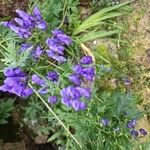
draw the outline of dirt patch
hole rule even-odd
[[[17,9],[26,10],[27,8],[28,0],[0,0],[0,17],[9,17],[14,16],[16,8]]]

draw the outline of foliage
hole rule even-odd
[[[73,33],[74,35],[78,35],[78,34],[86,32],[85,33],[87,34],[78,37],[81,42],[85,42],[91,40],[92,40],[103,37],[112,35],[113,34],[118,33],[118,31],[117,30],[103,31],[98,31],[106,25],[108,20],[119,16],[124,14],[118,11],[119,8],[124,6],[132,2],[126,2],[117,5],[105,8],[99,11],[92,15],[84,21],[77,27]],[[94,27],[94,31],[93,29]]]
[[[4,124],[8,123],[7,119],[11,116],[11,113],[14,108],[13,105],[14,102],[13,99],[9,99],[6,101],[5,102],[2,98],[1,100],[0,105],[0,124]]]
[[[25,123],[33,126],[37,134],[44,134],[49,135],[48,142],[55,142],[58,146],[60,148],[68,150],[71,149],[87,149],[94,150],[98,149],[119,150],[128,150],[132,149],[134,141],[138,143],[138,139],[132,136],[127,126],[128,121],[134,118],[138,120],[142,115],[142,114],[137,107],[141,99],[130,90],[131,83],[128,85],[124,85],[126,84],[123,78],[128,76],[131,66],[128,68],[128,63],[124,63],[124,60],[119,59],[120,55],[116,51],[112,51],[105,47],[101,46],[97,46],[94,51],[91,52],[95,60],[90,66],[92,68],[92,64],[96,70],[95,82],[84,81],[82,86],[92,90],[91,100],[87,101],[83,98],[82,100],[87,104],[87,109],[83,111],[75,111],[70,107],[66,107],[61,101],[60,91],[70,85],[74,86],[68,78],[73,73],[72,69],[74,64],[78,64],[83,53],[77,44],[112,35],[116,38],[115,34],[120,32],[110,25],[109,21],[123,14],[121,10],[132,1],[102,9],[89,17],[84,21],[79,20],[80,16],[78,10],[79,0],[66,0],[68,1],[59,0],[33,1],[31,0],[29,6],[29,12],[31,12],[34,5],[38,5],[48,25],[48,30],[45,32],[35,29],[31,37],[27,39],[18,39],[15,34],[3,27],[0,31],[0,48],[2,56],[1,62],[7,67],[20,67],[27,75],[27,86],[33,89],[33,94],[29,97],[23,109]],[[56,28],[63,28],[68,34],[72,35],[73,41],[71,46],[63,44],[67,61],[63,63],[57,62],[46,56],[46,51],[48,47],[45,42],[49,38],[54,39],[54,35],[49,32]],[[32,76],[34,74],[38,75],[44,82],[48,91],[47,93],[42,95],[39,91],[45,86],[33,83]],[[46,75],[48,71],[57,71],[60,79],[55,83],[51,82]],[[32,59],[32,53],[37,45],[41,46],[44,54],[36,59]],[[0,107],[7,111],[3,118],[9,117],[13,103],[6,104],[0,103]],[[19,53],[20,47],[22,43],[30,43],[33,45],[21,53]],[[54,95],[58,97],[58,102],[55,104],[49,103],[48,98]],[[107,86],[112,79],[115,79],[116,83],[111,88]],[[104,125],[101,119],[109,119],[109,125]],[[5,108],[9,106],[9,110]],[[89,65],[85,64],[86,68]]]

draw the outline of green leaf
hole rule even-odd
[[[111,18],[113,18],[121,15],[122,13],[113,12],[114,10],[119,9],[119,8],[124,6],[134,1],[129,1],[127,2],[113,6],[105,8],[99,11],[91,16],[80,24],[76,29],[73,34],[76,35],[80,33],[85,31],[85,30],[95,26],[97,26],[103,23],[100,22]]]
[[[99,38],[105,37],[108,36],[119,33],[119,31],[118,30],[115,30],[111,31],[103,31],[95,32],[91,32],[79,38],[80,43],[81,42],[85,42]]]

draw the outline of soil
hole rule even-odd
[[[26,10],[27,8],[28,0],[0,0],[0,17],[10,17],[14,16],[16,8],[17,9]]]

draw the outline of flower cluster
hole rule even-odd
[[[64,54],[65,46],[69,46],[71,43],[72,42],[70,37],[63,33],[63,31],[57,29],[53,31],[52,30],[53,36],[52,38],[48,38],[46,41],[46,45],[47,44],[49,48],[50,49],[46,50],[48,57],[49,57],[61,63],[62,63],[67,60],[66,59],[64,56]]]
[[[138,137],[140,131],[141,134],[145,136],[146,134],[147,136],[147,131],[145,129],[141,128],[140,128],[138,133],[138,131],[134,129],[136,124],[136,119],[134,119],[130,120],[127,124],[127,128],[131,129],[131,130],[130,132],[132,136],[137,137]]]
[[[72,86],[69,86],[61,90],[61,95],[62,97],[61,102],[66,105],[66,106],[71,107],[75,110],[77,111],[80,110],[84,110],[86,109],[86,105],[85,103],[81,101],[82,96],[83,97],[87,99],[90,99],[91,92],[89,88],[84,88]]]
[[[14,20],[9,22],[2,22],[3,25],[9,28],[15,32],[20,38],[28,38],[32,35],[32,31],[34,28],[38,28],[42,30],[46,30],[47,28],[46,22],[44,21],[38,8],[37,7],[36,5],[33,9],[33,11],[32,15],[29,14],[21,10],[16,10],[16,14],[17,13],[19,17],[14,18]]]
[[[76,65],[72,67],[73,72],[74,73],[69,76],[70,81],[74,83],[74,84],[78,86],[81,85],[81,84],[84,80],[85,79],[88,81],[93,82],[94,80],[95,75],[95,71],[94,67],[87,66],[93,63],[92,62],[92,57],[90,56],[85,56],[80,60],[80,64]]]
[[[86,105],[85,103],[81,101],[83,97],[84,98],[88,100],[91,98],[91,88],[81,87],[81,83],[84,82],[84,78],[88,80],[89,81],[94,81],[95,71],[94,67],[86,67],[83,65],[88,65],[92,63],[92,58],[89,56],[85,56],[80,60],[80,64],[78,65],[73,66],[72,70],[73,68],[74,73],[69,76],[69,80],[71,80],[74,84],[73,86],[69,86],[62,89],[61,92],[61,98],[62,96],[61,102],[67,106],[67,107],[71,107],[75,110],[77,111],[81,110],[85,110],[87,106]]]
[[[12,93],[18,95],[20,97],[25,98],[30,96],[33,92],[33,90],[32,89],[28,87],[27,82],[28,78],[26,74],[19,68],[6,68],[4,71],[4,76],[5,74],[6,78],[4,81],[4,85],[0,86],[0,91]]]

